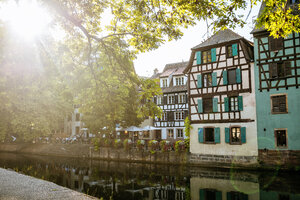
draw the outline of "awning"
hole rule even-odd
[[[152,126],[150,126],[149,125],[142,128],[143,131],[156,130],[161,130],[161,128],[157,128]]]

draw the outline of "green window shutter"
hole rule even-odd
[[[237,68],[236,71],[236,83],[241,83],[241,72],[240,68]]]
[[[213,98],[213,112],[218,112],[218,98]]]
[[[242,111],[243,109],[243,96],[238,96],[238,107],[239,111]]]
[[[202,99],[198,99],[197,103],[198,101],[198,113],[203,113],[203,110]]]
[[[201,64],[201,51],[197,51],[196,54],[197,64]]]
[[[220,128],[216,128],[214,129],[215,143],[220,143]]]
[[[237,56],[238,54],[238,48],[237,44],[233,44],[232,47],[232,56]]]
[[[225,143],[230,143],[230,129],[229,128],[225,128]]]
[[[228,84],[228,77],[227,79],[228,75],[227,77],[227,72],[225,69],[223,72],[223,84],[226,85]]]
[[[204,141],[203,132],[203,128],[198,128],[198,141],[199,143],[203,143]]]
[[[217,86],[217,74],[218,73],[214,72],[212,74],[212,86]]]
[[[197,88],[202,88],[202,76],[203,75],[199,74],[197,76]]]
[[[216,62],[216,48],[212,48],[211,51],[211,60],[212,62]]]
[[[241,127],[241,141],[242,143],[246,143],[246,127]]]
[[[224,108],[225,112],[229,112],[229,101],[227,97],[225,97],[224,100],[224,106],[225,110]]]
[[[227,192],[227,200],[231,200],[231,192]]]
[[[220,191],[216,191],[216,200],[222,200],[222,192]]]

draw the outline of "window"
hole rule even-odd
[[[202,56],[203,64],[211,62],[211,50],[207,51],[204,51],[202,55],[204,56]]]
[[[157,105],[161,105],[162,103],[162,96],[157,96]]]
[[[270,36],[269,39],[269,46],[271,51],[277,51],[283,49],[283,38],[274,38]]]
[[[186,95],[184,94],[179,94],[178,97],[178,103],[186,103]]]
[[[269,64],[269,75],[270,79],[279,78],[281,78],[292,75],[291,74],[291,62],[289,61],[284,61],[286,62],[281,63],[283,62],[277,63],[273,63]]]
[[[80,113],[76,113],[76,118],[75,116],[76,120],[76,121],[80,121]]]
[[[168,138],[174,138],[174,130],[172,129],[167,129],[168,134]]]
[[[232,144],[241,144],[241,131],[240,127],[231,127],[230,142]]]
[[[229,106],[229,110],[232,111],[238,111],[239,110],[238,107],[238,97],[230,97],[229,100],[229,104],[230,102]]]
[[[228,58],[233,57],[232,52],[232,45],[230,45],[226,47],[226,54]]]
[[[183,120],[184,118],[184,112],[182,111],[178,112],[174,112],[175,121],[176,120]]]
[[[174,104],[175,102],[175,96],[173,95],[169,95],[168,98],[168,104]]]
[[[287,103],[287,96],[285,95],[277,95],[275,96],[271,96],[271,102],[272,110],[272,114],[288,113],[286,112],[288,112]]]
[[[175,80],[175,84],[176,86],[180,85],[184,85],[185,84],[184,81],[184,77],[176,77]]]
[[[162,115],[162,121],[167,121],[167,112],[164,112]]]
[[[227,192],[227,200],[248,200],[248,195],[240,192],[231,191],[233,192]]]
[[[286,130],[275,130],[275,134],[276,144],[277,147],[287,147],[287,134]]]
[[[236,84],[236,69],[230,69],[232,70],[228,70],[228,84]]]
[[[212,98],[203,98],[203,112],[205,113],[209,113],[213,111],[213,109]]]
[[[167,87],[167,79],[162,79],[162,87]]]
[[[209,143],[214,143],[214,128],[204,128],[204,142]]]
[[[222,199],[222,193],[223,192],[212,189],[200,189],[199,193],[200,197],[199,199],[202,200],[218,200]]]
[[[177,129],[177,138],[183,138],[183,129]]]
[[[203,87],[208,87],[212,86],[212,74],[210,73],[205,73],[207,74],[203,74]]]

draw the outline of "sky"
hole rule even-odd
[[[166,64],[180,62],[189,60],[191,52],[191,48],[203,42],[207,38],[205,34],[207,29],[206,27],[206,23],[200,22],[195,26],[187,29],[183,31],[184,34],[182,38],[176,41],[167,42],[159,47],[158,49],[152,51],[139,54],[134,62],[136,72],[139,76],[143,76],[150,77],[153,73],[154,69],[157,68],[161,73]],[[250,16],[248,17],[247,24],[242,28],[237,28],[233,31],[253,42],[252,36],[250,33],[254,27],[253,22],[253,16],[255,20],[260,7],[260,3],[253,7]],[[247,13],[244,15],[247,15],[250,9],[249,7],[248,9],[244,11],[240,14]]]

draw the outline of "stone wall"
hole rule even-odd
[[[92,149],[90,150],[91,154],[91,158],[104,159],[109,160],[113,160],[128,161],[135,162],[156,163],[177,164],[187,164],[189,159],[189,154],[185,152],[179,152],[181,153],[173,152],[157,152],[153,153],[144,151],[139,151],[135,149],[130,150],[126,151],[123,149],[114,149],[105,147],[101,147],[98,151],[96,151]]]
[[[286,150],[259,150],[259,162],[264,166],[271,166],[269,167],[279,166],[289,168],[300,168],[300,151]]]
[[[190,164],[195,165],[200,165],[198,164],[207,165],[212,165],[218,167],[218,166],[229,167],[236,167],[240,166],[247,167],[258,167],[257,158],[256,156],[240,156],[222,155],[218,155],[200,154],[191,154],[190,157]]]

